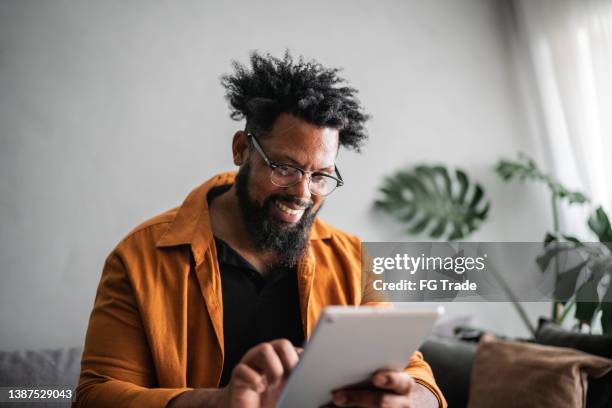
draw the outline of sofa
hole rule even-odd
[[[79,374],[82,349],[77,347],[54,350],[0,352],[0,387],[49,386],[74,390]],[[460,328],[455,337],[432,336],[419,348],[431,366],[437,381],[451,408],[462,408],[468,406],[470,383],[473,362],[477,351],[477,343],[482,331],[472,329]],[[551,323],[542,321],[533,340],[522,340],[553,346],[568,347],[612,359],[612,337],[572,333],[564,330]],[[587,394],[587,408],[612,408],[612,372],[597,380],[590,379]],[[69,402],[36,402],[30,403],[10,404],[22,408],[65,407],[71,406]]]
[[[58,389],[74,390],[79,375],[82,352],[82,348],[78,347],[50,350],[0,352],[0,387],[8,388],[13,387],[17,388],[50,387]],[[41,399],[37,401],[13,403],[8,404],[0,399],[0,407],[4,406],[18,408],[70,407],[70,401],[45,401]]]
[[[431,336],[421,347],[421,351],[432,368],[437,382],[444,394],[450,408],[462,408],[468,405],[472,368],[477,349],[477,342],[484,331],[468,328],[459,328],[454,338]],[[534,339],[524,340],[520,341],[558,347],[566,347],[607,358],[612,360],[612,336],[584,334],[569,332],[545,320],[541,320]],[[612,371],[598,379],[589,378],[588,382],[586,403],[588,408],[612,408]]]

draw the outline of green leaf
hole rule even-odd
[[[433,238],[439,238],[444,232],[446,228],[447,223],[447,219],[441,219],[438,223],[436,227],[430,232],[430,236]]]
[[[418,211],[418,208],[414,207],[408,207],[404,209],[408,211],[401,215],[399,217],[400,220],[405,222],[409,222],[414,218]]]
[[[427,226],[431,219],[431,215],[425,215],[424,217],[408,230],[413,234],[418,234],[422,232]]]
[[[557,242],[558,240],[557,236],[554,235],[549,232],[547,232],[544,239],[544,243],[547,244],[553,242]]]
[[[465,236],[462,231],[461,226],[460,224],[455,223],[454,226],[453,230],[448,238],[449,241],[454,241],[459,240],[464,238]]]
[[[550,264],[550,263],[555,257],[558,251],[552,250],[547,250],[544,254],[540,255],[536,258],[536,262],[541,272],[545,272]]]
[[[554,292],[554,299],[562,303],[566,303],[573,295],[575,291],[577,280],[580,273],[587,264],[589,262],[585,261],[567,270],[561,272],[557,275]]]
[[[608,243],[612,242],[612,227],[609,219],[606,213],[602,207],[598,207],[596,211],[590,216],[588,220],[588,224],[590,228],[597,236],[600,242]]]
[[[581,192],[577,191],[571,191],[561,184],[551,176],[541,171],[536,165],[534,160],[521,152],[517,160],[500,159],[495,168],[496,173],[506,182],[516,179],[521,181],[528,180],[538,181],[544,183],[548,188],[551,194],[556,195],[559,199],[567,201],[570,204],[580,204],[589,201],[588,197]]]
[[[482,198],[483,198],[484,194],[482,187],[480,185],[476,185],[474,191],[474,193],[472,199],[470,203],[470,207],[473,208],[477,206]]]
[[[456,171],[456,176],[460,186],[460,191],[457,200],[459,203],[463,204],[466,195],[469,187],[469,180],[465,172],[462,171],[458,169]]]
[[[570,204],[574,204],[575,203],[580,204],[584,203],[588,201],[588,198],[583,194],[579,192],[571,192],[565,191],[565,196],[564,196]]]
[[[547,234],[545,240],[544,244],[544,248],[545,252],[541,255],[536,258],[536,262],[541,272],[545,272],[548,268],[552,260],[556,258],[560,254],[563,252],[570,252],[575,250],[576,246],[573,242],[563,242],[558,240],[558,238],[550,234]]]
[[[490,204],[481,185],[472,181],[464,171],[457,169],[450,173],[446,167],[439,165],[427,165],[423,164],[407,170],[402,170],[389,177],[385,177],[382,185],[379,189],[382,197],[374,202],[376,208],[387,213],[406,226],[409,234],[427,233],[433,239],[445,238],[451,240],[461,239],[474,230],[487,218]]]
[[[599,304],[597,289],[597,282],[587,281],[580,287],[576,293],[576,306],[575,317],[582,323],[589,325],[591,325],[595,311],[596,311]],[[597,299],[597,301],[593,301],[593,299]]]
[[[568,241],[574,243],[578,245],[576,246],[583,246],[583,243],[577,238],[572,236],[566,235],[562,235],[563,238]]]
[[[476,212],[475,214],[476,218],[481,219],[485,219],[487,215],[490,208],[490,202],[487,202],[481,211]]]
[[[434,166],[433,165],[432,170],[439,175],[442,179],[444,183],[445,188],[447,196],[452,196],[452,184],[451,179],[448,172],[446,168],[438,165],[439,166]]]

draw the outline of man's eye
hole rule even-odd
[[[295,173],[295,170],[287,166],[278,166],[276,170],[280,176],[290,176]]]
[[[323,185],[328,181],[328,178],[323,175],[319,174],[314,174],[311,179],[312,181],[312,183]]]

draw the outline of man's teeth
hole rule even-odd
[[[292,209],[288,207],[277,201],[275,203],[278,208],[282,211],[288,214],[293,215],[297,215],[303,212],[305,210],[301,209]]]

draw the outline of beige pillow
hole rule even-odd
[[[489,334],[482,336],[478,346],[472,371],[468,408],[483,408],[487,407],[504,408],[508,407],[533,408],[577,408],[585,406],[587,381],[586,376],[600,377],[612,369],[612,360],[580,352],[573,349],[499,340]]]

